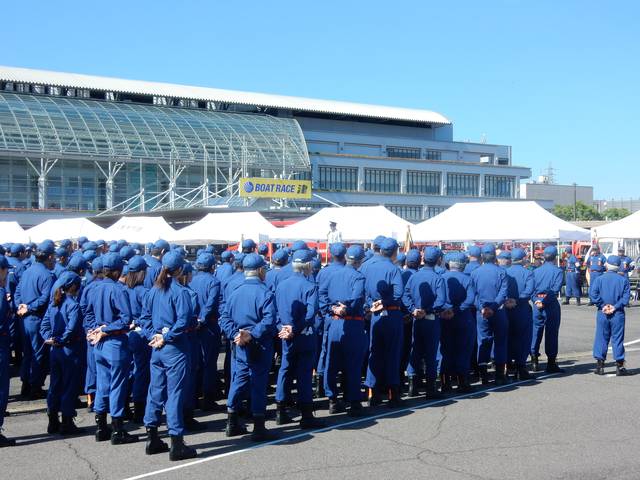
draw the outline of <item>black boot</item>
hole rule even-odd
[[[547,363],[546,370],[545,368],[546,373],[564,373],[564,369],[560,368],[556,362],[556,361],[555,357],[549,357]]]
[[[344,411],[344,407],[343,403],[336,398],[331,398],[329,401],[329,413],[331,414],[335,414],[340,413]]]
[[[324,422],[320,420],[315,418],[313,412],[313,404],[301,404],[300,407],[301,412],[300,429],[310,429],[321,428],[325,426]]]
[[[45,399],[47,396],[47,392],[44,390],[39,386],[32,385],[30,386],[29,395],[29,400],[36,400]]]
[[[486,365],[482,365],[478,367],[479,369],[479,376],[482,385],[488,385],[489,381],[487,367]]]
[[[578,297],[576,299],[576,304],[577,306],[581,306],[581,299],[582,298]]]
[[[533,378],[534,378],[529,372],[526,366],[520,366],[518,367],[517,368],[517,378],[520,380],[529,380]]]
[[[0,448],[1,448],[9,447],[17,445],[14,439],[10,439],[6,437],[0,433]]]
[[[54,434],[59,433],[60,427],[60,422],[58,414],[49,412],[48,415],[48,420],[47,433],[50,434]]]
[[[496,386],[501,386],[505,385],[509,383],[508,379],[505,374],[505,364],[496,364],[495,369],[495,382]]]
[[[201,403],[201,409],[206,412],[221,412],[226,411],[226,407],[222,405],[218,405],[215,400],[217,394],[205,394]]]
[[[28,399],[30,395],[30,385],[27,383],[22,381],[20,395],[23,399]]]
[[[603,375],[605,374],[604,370],[605,364],[604,360],[602,360],[598,359],[597,361],[596,368],[594,373],[597,375]]]
[[[441,382],[441,386],[440,390],[443,395],[445,395],[451,393],[453,388],[452,384],[452,380],[451,376],[443,374],[441,374],[440,378]]]
[[[408,377],[408,397],[416,397],[419,395],[418,390],[418,386],[419,382],[416,376],[413,375]]]
[[[348,412],[347,414],[351,417],[360,417],[364,415],[364,410],[360,402],[350,402],[349,405]]]
[[[141,424],[143,423],[146,405],[146,402],[134,402],[133,410],[133,414],[132,421],[137,424]]]
[[[461,393],[470,393],[474,391],[474,387],[470,384],[469,380],[468,375],[459,375],[458,378],[458,391]]]
[[[225,435],[228,437],[232,437],[246,434],[247,432],[246,428],[240,424],[238,414],[237,412],[228,412],[227,419],[227,423],[225,431]]]
[[[95,434],[95,438],[97,442],[108,441],[111,437],[112,432],[111,428],[107,425],[107,417],[106,413],[97,413],[95,416],[95,421],[97,428]]]
[[[380,404],[380,399],[379,394],[374,390],[376,389],[369,388],[368,391],[368,406],[371,408],[376,406]]]
[[[138,441],[138,436],[129,434],[124,428],[124,420],[121,418],[112,418],[112,427],[113,431],[111,435],[111,445],[117,445],[134,443]]]
[[[254,415],[253,422],[254,426],[251,435],[251,440],[255,442],[261,442],[274,440],[275,436],[265,428],[265,419],[264,415]]]
[[[436,380],[434,379],[427,379],[426,382],[426,388],[425,399],[430,400],[442,398],[442,394],[437,390],[436,385]]]
[[[190,447],[185,444],[182,436],[171,436],[171,447],[169,457],[171,461],[176,461],[194,458],[198,455],[194,448]]]
[[[316,374],[314,377],[315,382],[314,398],[324,398],[326,394],[325,395],[324,384],[324,379],[323,375]]]
[[[194,412],[191,408],[183,412],[184,423],[185,425],[185,429],[192,432],[202,431],[206,429],[206,425],[197,421],[194,417]]]
[[[159,436],[157,427],[146,427],[147,437],[147,441],[145,447],[145,452],[147,455],[151,455],[159,453],[164,453],[169,451],[169,446],[165,442],[161,440]]]
[[[624,365],[624,361],[617,361],[616,364],[616,376],[627,376],[629,375]]]
[[[276,413],[276,425],[284,425],[292,422],[292,418],[288,415],[287,411],[287,407],[285,402],[277,402]]]
[[[124,414],[123,419],[130,421],[133,419],[133,413],[130,406],[128,399],[127,402],[125,404],[124,410]]]
[[[531,354],[531,364],[532,368],[531,368],[533,372],[538,372],[539,370],[539,356],[534,354]]]
[[[565,301],[561,304],[564,305],[569,305],[570,301],[569,297],[565,297]]]
[[[80,429],[75,425],[74,421],[74,417],[62,415],[62,420],[59,431],[60,435],[75,435],[80,433]]]
[[[399,386],[393,386],[395,387],[390,387],[389,391],[389,395],[388,406],[391,408],[397,408],[401,406],[402,405],[402,401]]]

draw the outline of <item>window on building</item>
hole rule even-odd
[[[400,192],[400,170],[375,169],[365,168],[364,172],[365,180],[365,191],[384,193],[395,193]]]
[[[407,171],[407,193],[412,194],[435,195],[440,195],[441,177],[441,172],[421,171]]]
[[[403,158],[416,159],[421,159],[421,148],[405,147],[396,147],[390,146],[386,148],[388,158],[389,157]]]
[[[479,175],[467,174],[447,173],[447,195],[454,196],[479,196]]]
[[[408,221],[419,221],[423,220],[423,207],[420,205],[386,205],[386,207],[393,213]]]
[[[443,212],[448,207],[440,206],[427,206],[426,209],[427,218],[431,218]]]
[[[339,191],[357,191],[358,187],[358,167],[353,167],[319,166],[319,171],[318,188],[322,190]]]
[[[485,175],[484,180],[484,196],[489,197],[513,198],[515,195],[515,178],[510,176],[503,176]]]
[[[434,160],[438,161],[442,160],[442,153],[441,151],[433,150],[427,150],[426,153],[426,157],[424,157],[428,160]]]
[[[497,164],[500,165],[509,165],[509,158],[505,157],[499,157],[497,160]]]

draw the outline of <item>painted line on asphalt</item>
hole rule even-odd
[[[425,402],[411,407],[390,410],[386,412],[324,427],[319,429],[311,430],[244,448],[192,461],[174,466],[126,478],[122,480],[137,480],[154,476],[190,467],[235,455],[248,452],[253,450],[271,445],[275,445],[309,436],[313,434],[321,433],[370,421],[395,415],[401,413],[410,412],[424,408],[467,398],[480,394],[495,391],[514,386],[520,385],[547,378],[557,376],[557,373],[544,375],[528,380],[519,381],[500,386],[483,389],[473,392],[432,401]]]

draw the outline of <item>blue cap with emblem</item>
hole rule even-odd
[[[359,245],[353,245],[348,248],[346,252],[346,256],[349,260],[358,261],[362,260],[364,258],[365,254],[363,247]]]
[[[294,253],[292,259],[293,263],[296,263],[301,264],[310,262],[313,258],[311,251],[302,249],[304,250],[299,250],[295,252]]]
[[[258,246],[257,251],[260,255],[267,255],[269,248],[267,244],[262,243]]]
[[[243,269],[246,271],[256,270],[261,268],[265,266],[264,259],[259,255],[255,253],[252,253],[245,255],[243,261],[242,260]]]

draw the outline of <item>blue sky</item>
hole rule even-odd
[[[640,29],[640,3],[632,0],[609,2],[586,0],[490,1],[464,0],[448,2],[418,1],[247,1],[241,2],[140,0],[100,2],[77,1],[55,2],[8,2],[2,7],[3,45],[0,51],[0,64],[121,77],[429,109],[442,113],[453,120],[455,139],[479,141],[485,133],[488,142],[513,145],[513,163],[531,167],[534,178],[551,163],[559,182],[594,185],[597,198],[636,198],[640,103]]]

